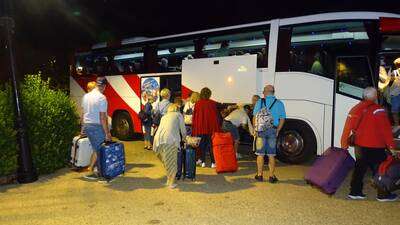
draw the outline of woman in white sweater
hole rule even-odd
[[[184,140],[186,137],[186,132],[184,120],[183,115],[179,111],[178,106],[172,103],[168,108],[167,112],[161,119],[161,121],[154,138],[153,148],[157,155],[163,163],[165,167],[168,179],[167,180],[167,186],[171,188],[176,188],[175,178],[177,170],[177,155],[180,148],[181,140]]]

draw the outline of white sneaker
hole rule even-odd
[[[243,157],[240,153],[236,153],[236,158],[238,159],[242,159]]]
[[[393,126],[392,129],[392,133],[396,133],[400,128],[400,126]]]
[[[215,162],[214,164],[213,162],[211,165],[211,168],[215,168],[216,166]]]
[[[203,162],[199,159],[196,163],[196,165],[201,165],[202,163]]]
[[[204,168],[206,167],[206,165],[203,161],[203,163],[201,163],[201,167]]]

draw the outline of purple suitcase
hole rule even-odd
[[[334,194],[346,177],[348,173],[355,165],[355,161],[352,157],[347,150],[344,150],[340,148],[333,148],[331,147],[322,154],[314,163],[305,176],[305,180],[309,183],[318,187],[324,192],[328,194]]]

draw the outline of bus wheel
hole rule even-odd
[[[123,140],[132,140],[134,134],[133,131],[134,127],[130,116],[128,112],[122,111],[123,112],[118,112],[114,117],[112,121],[112,127],[113,133],[118,139]]]
[[[317,146],[316,142],[316,138],[313,131],[309,125],[302,121],[298,121],[288,120],[285,124],[280,133],[278,137],[277,148],[278,146],[277,156],[280,161],[293,164],[298,164],[306,162],[312,158],[316,155]]]

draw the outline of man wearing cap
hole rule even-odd
[[[92,180],[100,178],[98,174],[93,172],[94,167],[97,161],[97,154],[100,150],[101,145],[105,141],[111,141],[111,135],[108,126],[107,106],[107,102],[106,98],[103,94],[107,83],[106,79],[103,77],[98,77],[96,81],[96,87],[92,91],[88,93],[83,97],[82,104],[82,127],[81,134],[86,134],[94,150],[91,158],[91,162],[89,168],[91,173],[84,177]]]

